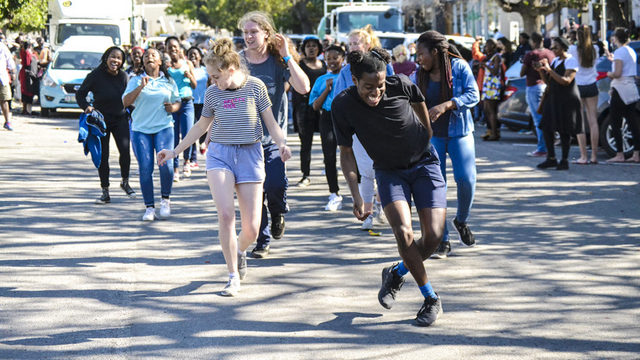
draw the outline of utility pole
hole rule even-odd
[[[606,15],[606,0],[600,0],[601,4],[601,17],[600,26],[601,36],[601,40],[603,44],[607,44],[606,34],[607,30]]]

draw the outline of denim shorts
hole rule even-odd
[[[230,172],[234,175],[236,184],[245,183],[259,183],[263,182],[265,178],[264,161],[264,155],[261,143],[235,145],[223,144],[211,142],[208,148],[206,162],[206,171],[217,170],[224,170]]]
[[[398,200],[406,201],[411,208],[412,201],[412,197],[418,210],[426,208],[446,208],[446,185],[441,172],[439,161],[422,161],[417,164],[407,169],[381,170],[375,169],[378,187],[378,191],[383,208],[388,204]]]

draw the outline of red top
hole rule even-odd
[[[537,70],[536,71],[532,63],[538,62],[544,58],[547,58],[550,65],[555,57],[554,53],[548,49],[544,48],[530,51],[524,56],[522,61],[524,66],[526,66],[526,86],[532,86],[543,83]]]

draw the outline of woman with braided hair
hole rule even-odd
[[[468,219],[474,196],[476,179],[474,128],[473,118],[470,110],[479,102],[479,92],[470,67],[461,57],[455,46],[448,43],[445,36],[436,31],[427,31],[421,35],[417,41],[417,60],[420,66],[418,70],[412,77],[426,99],[429,115],[432,122],[433,136],[431,141],[438,154],[442,174],[446,182],[446,155],[449,154],[457,187],[458,212],[452,220],[453,227],[458,233],[460,242],[467,246],[475,246],[475,239],[467,224]],[[445,223],[444,235],[440,245],[432,257],[437,258],[446,258],[451,249],[447,228]]]
[[[402,261],[382,269],[382,284],[378,296],[379,303],[389,310],[395,301],[396,295],[404,283],[404,276],[411,272],[424,298],[424,302],[415,319],[417,326],[428,326],[435,322],[442,312],[442,305],[429,280],[423,263],[437,248],[443,233],[446,210],[446,192],[437,154],[429,142],[432,134],[429,115],[422,92],[404,74],[387,76],[386,68],[390,61],[390,55],[383,49],[374,48],[367,52],[353,51],[348,56],[354,85],[337,95],[331,107],[337,143],[340,147],[340,161],[343,174],[348,184],[353,200],[353,213],[361,222],[369,216],[370,210],[366,209],[358,186],[356,160],[353,149],[355,135],[372,160],[381,201],[387,220],[393,231]],[[420,222],[422,236],[416,240],[412,229],[411,210],[412,199],[416,206]]]

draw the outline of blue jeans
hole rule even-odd
[[[139,167],[140,186],[143,196],[145,207],[154,206],[153,175],[152,177],[155,164],[154,158],[156,153],[163,149],[172,149],[173,135],[173,128],[166,128],[155,134],[147,134],[135,131],[132,132],[132,143]],[[161,188],[161,197],[168,198],[171,194],[173,182],[173,163],[169,161],[164,165],[159,167]]]
[[[189,131],[193,127],[194,121],[194,109],[193,100],[189,100],[185,101],[182,101],[180,110],[172,114],[174,121],[174,147],[177,146],[181,138],[184,138]],[[184,151],[183,156],[185,161],[196,160],[196,159],[192,157],[195,152],[195,143]],[[179,155],[174,160],[174,168],[179,168]]]
[[[541,130],[538,127],[542,118],[542,115],[537,113],[537,110],[540,104],[546,85],[542,84],[538,84],[533,86],[526,86],[526,100],[533,119],[538,141],[536,151],[539,152],[546,152],[545,140]]]
[[[454,176],[457,187],[457,211],[456,218],[458,222],[463,223],[467,222],[474,198],[476,181],[475,146],[473,133],[466,136],[449,138],[433,137],[431,141],[439,156],[442,175],[446,184],[446,154],[448,153],[451,160]],[[443,242],[448,240],[448,229],[445,221],[445,230],[443,238]]]
[[[269,221],[268,216],[270,212],[272,216],[287,213],[289,210],[286,199],[286,191],[288,187],[288,180],[286,176],[284,163],[280,157],[277,145],[272,144],[263,146],[264,153],[265,169],[266,175],[264,183],[264,195],[262,207],[262,216],[259,233],[257,241],[257,246],[261,247],[269,245],[271,237],[270,229],[268,225]],[[267,201],[267,207],[264,203],[264,197]]]

